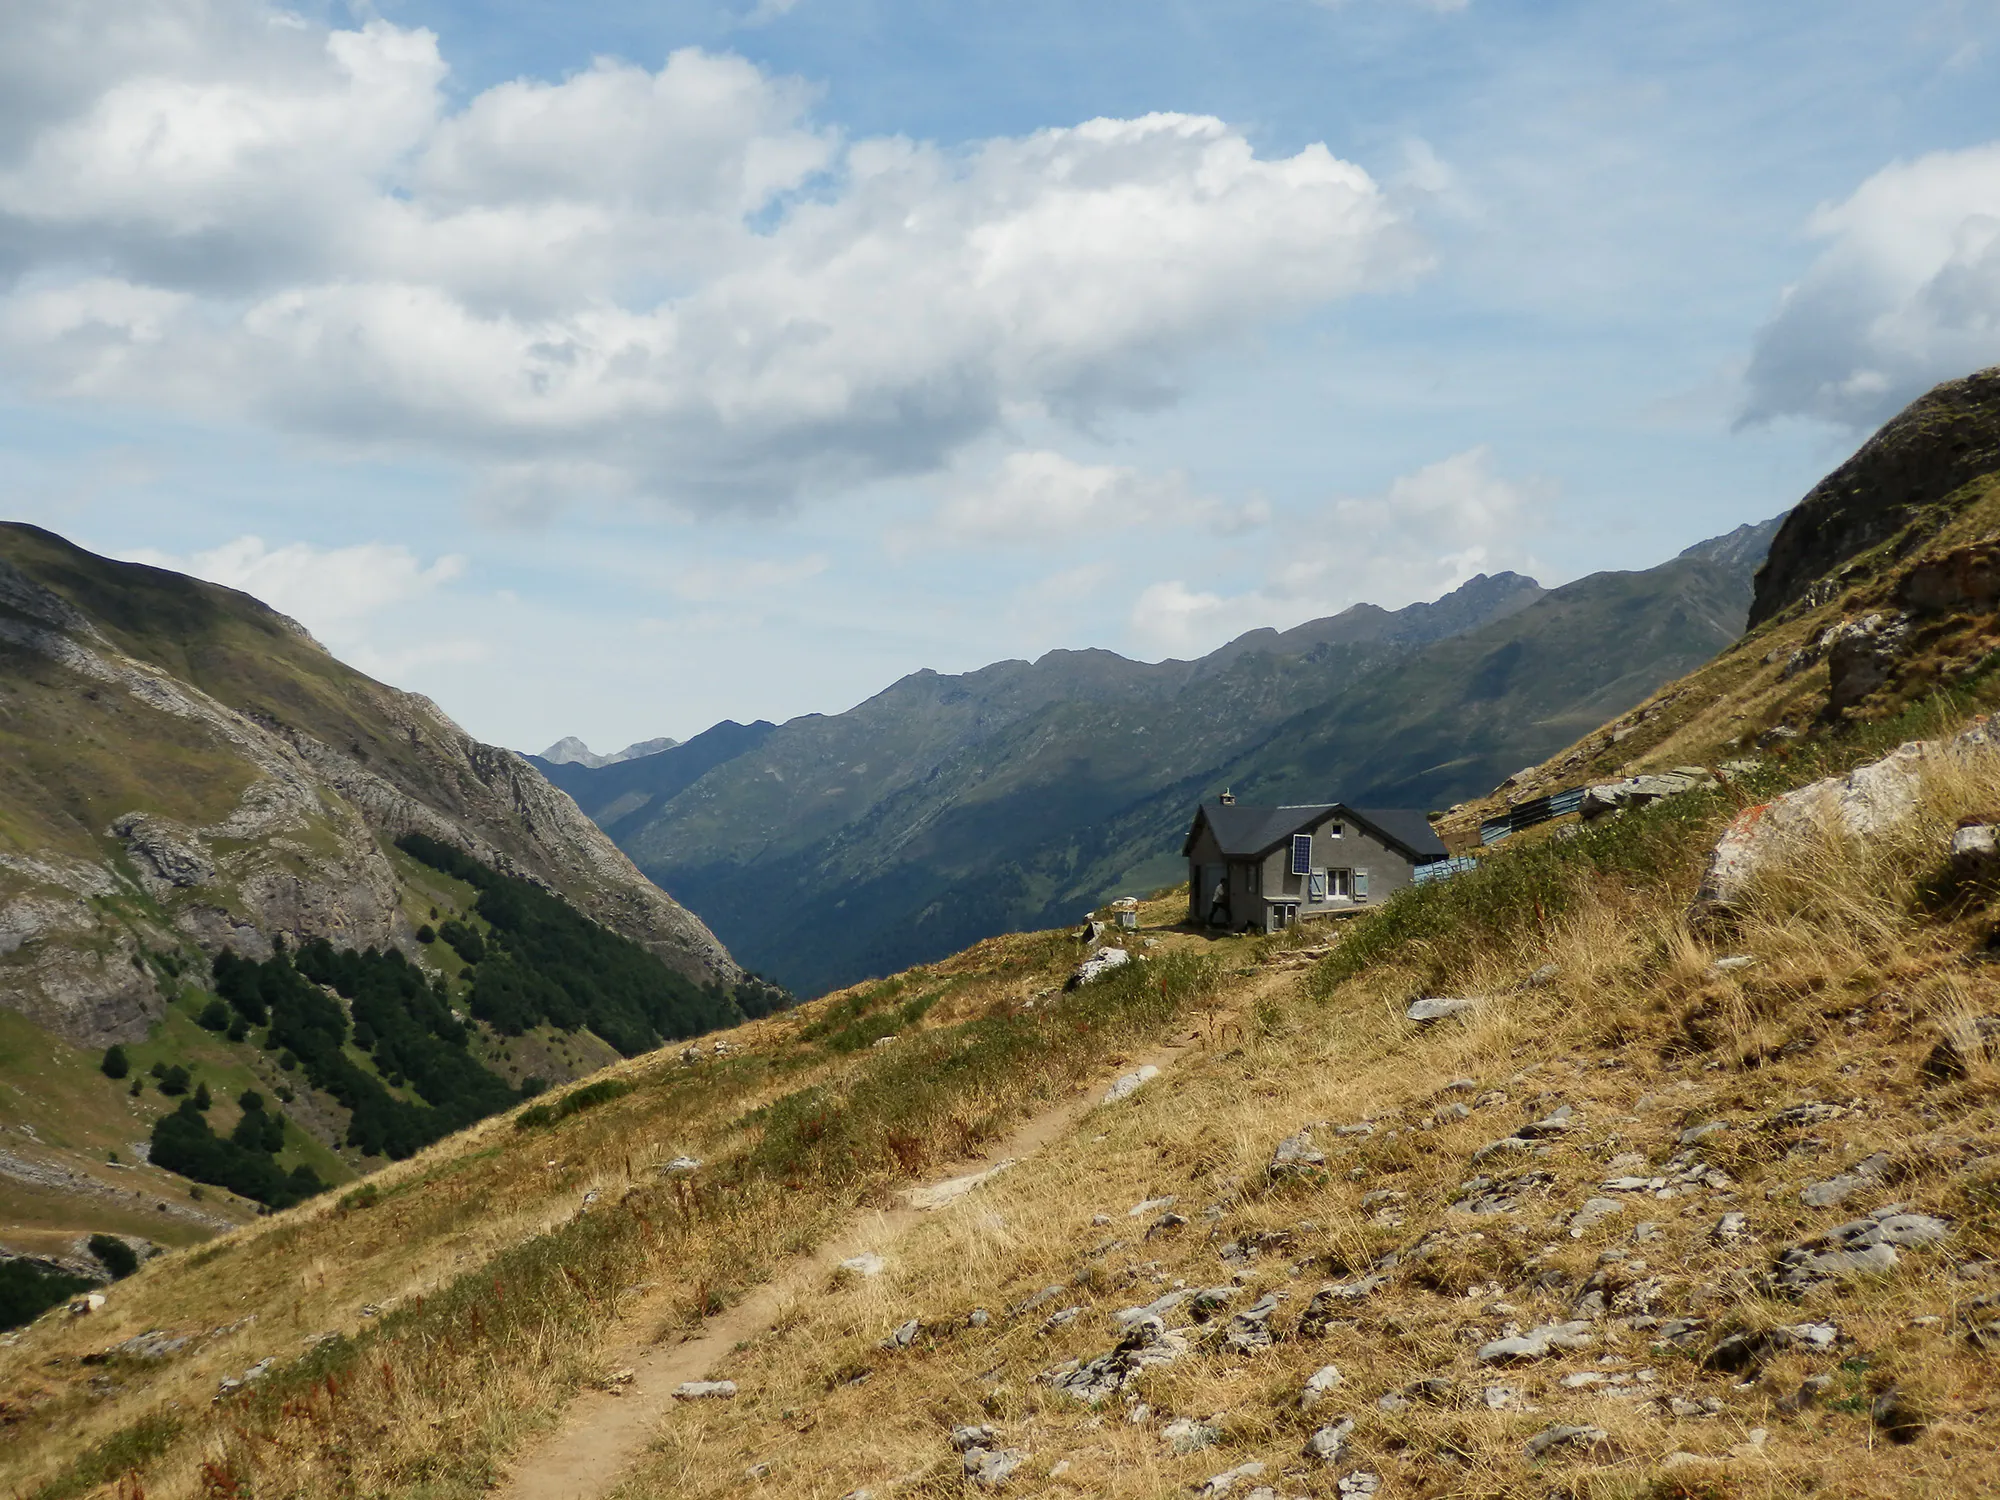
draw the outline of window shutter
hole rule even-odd
[[[1353,873],[1353,892],[1356,898],[1366,898],[1369,893],[1369,872],[1365,869],[1356,868]]]

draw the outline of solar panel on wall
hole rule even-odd
[[[1291,873],[1295,875],[1306,875],[1310,871],[1312,851],[1312,840],[1310,834],[1295,834],[1292,839]]]

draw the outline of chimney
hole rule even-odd
[[[1234,806],[1235,800],[1232,790],[1224,789],[1221,793],[1219,799],[1220,804],[1226,806]]]

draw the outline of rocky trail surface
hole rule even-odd
[[[1103,1079],[1026,1120],[988,1151],[957,1165],[950,1176],[903,1191],[895,1206],[864,1215],[810,1254],[796,1259],[734,1306],[705,1320],[697,1334],[670,1345],[634,1338],[606,1353],[611,1375],[602,1389],[585,1393],[572,1405],[558,1429],[517,1463],[497,1494],[504,1500],[591,1500],[608,1493],[645,1452],[663,1418],[682,1400],[730,1399],[735,1386],[707,1378],[734,1348],[771,1328],[788,1303],[823,1284],[845,1264],[859,1277],[879,1273],[884,1253],[927,1215],[955,1205],[988,1179],[1033,1156],[1072,1131],[1093,1110],[1150,1084],[1209,1035],[1221,1036],[1231,1019],[1218,1011],[1199,1028],[1120,1063],[1116,1078]],[[651,1301],[635,1305],[627,1326],[645,1326],[660,1310]],[[1273,973],[1240,999],[1250,1004],[1286,979]]]

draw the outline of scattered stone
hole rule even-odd
[[[1928,1215],[1886,1211],[1882,1217],[1850,1221],[1780,1253],[1772,1274],[1773,1286],[1782,1291],[1797,1291],[1822,1280],[1845,1279],[1893,1270],[1899,1263],[1898,1248],[1918,1248],[1936,1245],[1950,1235],[1949,1223]]]
[[[1337,1366],[1330,1364],[1321,1367],[1305,1382],[1299,1402],[1300,1410],[1310,1410],[1326,1397],[1328,1393],[1342,1384],[1343,1378]]]
[[[1114,1081],[1101,1102],[1108,1105],[1127,1098],[1160,1074],[1159,1067],[1148,1063],[1134,1072],[1123,1075]]]
[[[1093,1215],[1091,1222],[1093,1227],[1105,1227],[1110,1225],[1113,1221],[1109,1214],[1098,1213]]]
[[[1036,1310],[1064,1294],[1065,1288],[1060,1285],[1050,1285],[1035,1293],[1031,1294],[1015,1305],[1013,1312],[1018,1315],[1028,1313]]]
[[[1380,1489],[1382,1481],[1379,1475],[1371,1471],[1355,1470],[1340,1479],[1336,1487],[1338,1495],[1344,1500],[1355,1500],[1376,1495]]]
[[[1071,991],[1102,979],[1133,960],[1127,951],[1118,947],[1105,947],[1079,964],[1064,984],[1065,990]]]
[[[1963,881],[1989,880],[2000,873],[2000,828],[1990,824],[1976,824],[1958,827],[1950,837],[1949,862],[1953,875]]]
[[[1321,1287],[1309,1302],[1294,1331],[1294,1336],[1301,1339],[1316,1339],[1324,1337],[1333,1323],[1352,1314],[1352,1304],[1365,1300],[1388,1283],[1388,1276],[1380,1274],[1372,1274],[1353,1282]]]
[[[1457,1393],[1456,1383],[1448,1377],[1429,1377],[1411,1383],[1386,1393],[1377,1399],[1377,1408],[1388,1413],[1404,1411],[1418,1403],[1443,1406],[1455,1404]]]
[[[1733,1211],[1721,1216],[1710,1231],[1710,1239],[1715,1243],[1721,1245],[1740,1243],[1750,1238],[1747,1214]]]
[[[1302,1451],[1305,1457],[1330,1465],[1338,1464],[1344,1460],[1349,1450],[1349,1440],[1357,1424],[1351,1416],[1343,1416],[1335,1422],[1321,1426],[1310,1435]]]
[[[1406,1010],[1406,1019],[1421,1025],[1429,1025],[1449,1018],[1468,1016],[1478,1009],[1478,1000],[1463,998],[1427,997],[1413,1001]]]
[[[1795,1344],[1816,1351],[1822,1352],[1833,1349],[1841,1340],[1843,1334],[1835,1324],[1823,1322],[1809,1322],[1793,1325],[1786,1325],[1783,1330]]]
[[[1281,1141],[1275,1150],[1268,1167],[1269,1175],[1275,1179],[1291,1176],[1309,1175],[1324,1167],[1326,1157],[1314,1144],[1308,1127]]]
[[[739,1391],[735,1382],[727,1380],[715,1381],[696,1381],[684,1382],[677,1386],[674,1393],[678,1400],[722,1399],[733,1399]]]
[[[1481,1403],[1488,1411],[1503,1411],[1528,1410],[1522,1388],[1510,1385],[1496,1384],[1483,1387],[1480,1394]]]
[[[1267,1323],[1280,1305],[1276,1292],[1265,1296],[1252,1306],[1231,1318],[1222,1335],[1222,1343],[1238,1354],[1254,1354],[1272,1346],[1273,1338]]]
[[[163,1330],[154,1329],[132,1337],[113,1347],[110,1353],[146,1361],[160,1361],[178,1353],[192,1342],[193,1335],[172,1336]],[[331,1333],[314,1337],[323,1339],[332,1338],[339,1335]]]
[[[274,1357],[266,1357],[254,1363],[239,1375],[225,1377],[218,1383],[217,1394],[218,1399],[240,1389],[258,1382],[268,1374],[276,1362]]]
[[[1574,1350],[1589,1346],[1595,1340],[1587,1321],[1573,1320],[1564,1323],[1538,1326],[1527,1333],[1495,1340],[1481,1346],[1476,1356],[1479,1362],[1489,1364],[1523,1362],[1543,1358],[1556,1350]]]
[[[1758,961],[1754,955],[1735,955],[1716,959],[1709,965],[1709,973],[1719,975],[1740,971],[1755,965]]]
[[[1963,748],[1991,746],[1993,733],[1983,720],[1950,740],[1908,742],[1881,759],[1846,774],[1810,784],[1764,805],[1748,808],[1735,819],[1714,848],[1696,898],[1697,910],[1725,910],[1742,904],[1757,874],[1772,862],[1809,846],[1825,830],[1843,831],[1851,837],[1868,838],[1908,821],[1917,812],[1920,777],[1925,760]],[[1849,679],[1858,685],[1867,675]]]
[[[1520,1127],[1515,1133],[1517,1137],[1530,1140],[1538,1140],[1564,1134],[1574,1127],[1576,1123],[1573,1107],[1565,1104],[1542,1119]]]
[[[1600,1459],[1612,1457],[1615,1453],[1607,1432],[1595,1426],[1560,1424],[1549,1427],[1528,1440],[1525,1446],[1526,1456],[1531,1460],[1540,1458],[1557,1450],[1570,1450]]]
[[[1229,1494],[1240,1481],[1259,1477],[1263,1474],[1266,1466],[1262,1462],[1249,1461],[1231,1470],[1210,1477],[1200,1488],[1198,1494],[1205,1500],[1213,1500]]]
[[[872,1251],[841,1261],[839,1269],[859,1277],[870,1278],[882,1274],[886,1267],[883,1257]]]
[[[1219,1439],[1219,1429],[1214,1425],[1188,1418],[1180,1418],[1167,1424],[1160,1434],[1175,1454],[1190,1453],[1213,1445]]]
[[[631,1385],[636,1379],[636,1371],[629,1366],[614,1369],[606,1373],[599,1382],[600,1388],[615,1394],[623,1394],[625,1388]]]
[[[1560,965],[1552,962],[1544,965],[1534,971],[1524,982],[1524,988],[1539,988],[1550,984],[1560,974]]]
[[[1112,1350],[1087,1362],[1072,1361],[1043,1374],[1042,1380],[1071,1397],[1093,1405],[1122,1389],[1147,1368],[1170,1363],[1188,1351],[1186,1338],[1166,1330],[1160,1318],[1148,1316],[1129,1329]]]
[[[1684,1147],[1691,1147],[1712,1135],[1725,1132],[1731,1128],[1727,1121],[1709,1120],[1689,1127],[1680,1132],[1677,1142]]]
[[[1653,1221],[1642,1221],[1634,1225],[1631,1238],[1636,1242],[1643,1243],[1659,1240],[1662,1236],[1657,1224]]]
[[[91,1315],[102,1309],[108,1300],[102,1291],[91,1291],[72,1301],[67,1308],[71,1317],[79,1317]]]
[[[1895,1384],[1890,1384],[1876,1399],[1871,1407],[1871,1418],[1877,1428],[1898,1445],[1916,1442],[1928,1428],[1928,1418],[1918,1405]]]
[[[939,1183],[909,1190],[905,1199],[912,1208],[922,1211],[932,1211],[946,1206],[969,1193],[988,1180],[1008,1170],[1018,1163],[1009,1157],[988,1168]]]
[[[970,1313],[967,1320],[969,1326],[975,1328],[984,1328],[988,1326],[992,1316],[985,1307],[976,1307]]]
[[[1839,1206],[1857,1193],[1877,1186],[1890,1167],[1890,1158],[1884,1153],[1877,1153],[1857,1163],[1846,1172],[1827,1180],[1810,1185],[1801,1192],[1800,1199],[1807,1207],[1822,1208]]]
[[[1568,1232],[1572,1238],[1580,1238],[1606,1220],[1621,1215],[1624,1211],[1624,1205],[1617,1200],[1603,1197],[1592,1197],[1571,1220]]]
[[[908,1349],[915,1341],[921,1330],[920,1320],[912,1318],[900,1325],[887,1337],[881,1341],[880,1347],[886,1350]]]
[[[683,1153],[658,1166],[657,1170],[663,1175],[691,1173],[703,1165],[702,1160]]]
[[[1072,1305],[1056,1312],[1043,1321],[1037,1331],[1040,1336],[1047,1336],[1079,1318],[1084,1310],[1080,1305]]]
[[[1177,1200],[1174,1196],[1169,1195],[1156,1198],[1144,1199],[1127,1210],[1127,1218],[1138,1218],[1158,1210],[1171,1207]]]
[[[1025,1451],[1017,1449],[991,1449],[980,1447],[965,1451],[961,1460],[964,1476],[982,1488],[998,1488],[1003,1486],[1014,1472],[1029,1457]]]

